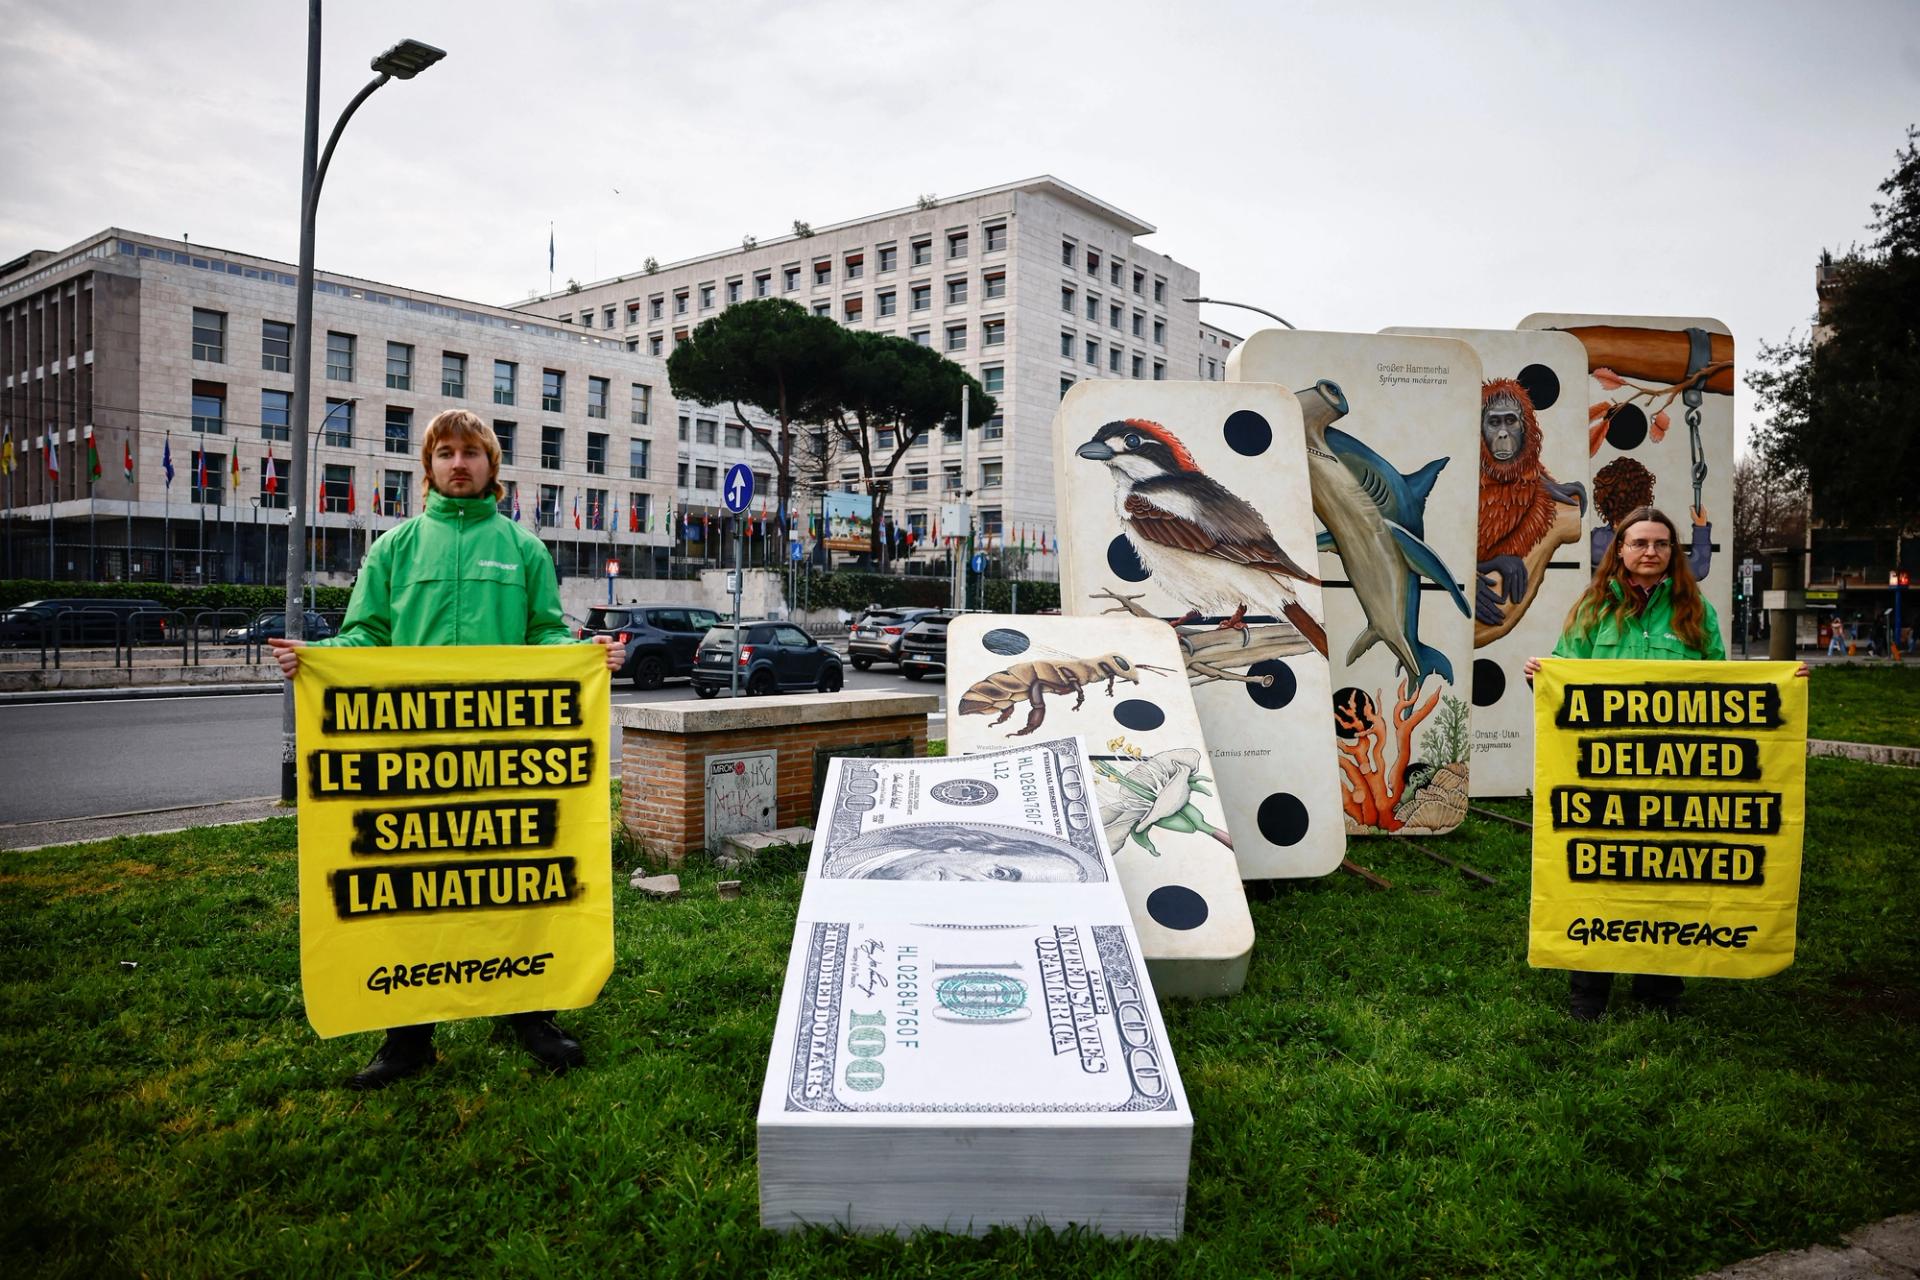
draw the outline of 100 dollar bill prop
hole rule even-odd
[[[1193,1123],[1090,789],[1090,768],[1078,738],[950,760],[838,759],[830,766],[759,1114],[762,1222],[776,1228],[823,1222],[872,1231],[926,1227],[976,1234],[996,1225],[1078,1224],[1107,1233],[1176,1236],[1181,1227]]]

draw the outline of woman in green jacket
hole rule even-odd
[[[1552,655],[1559,658],[1651,660],[1724,660],[1726,655],[1713,606],[1702,596],[1686,556],[1673,554],[1680,543],[1675,525],[1664,513],[1649,505],[1630,511],[1621,521],[1587,589],[1572,609]],[[1614,974],[1570,971],[1570,1013],[1575,1019],[1592,1022],[1605,1014]],[[1678,976],[1638,974],[1633,977],[1632,995],[1657,1011],[1678,1012],[1684,982]],[[1540,666],[1539,658],[1529,658],[1523,668],[1529,683]]]

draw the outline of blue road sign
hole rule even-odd
[[[987,564],[987,557],[982,553],[976,553],[971,560],[971,568],[974,573],[982,573],[986,570]]]
[[[804,551],[802,545],[797,542],[791,543],[791,559],[796,562],[801,561],[804,557]]]
[[[753,499],[754,485],[751,469],[745,463],[736,463],[729,468],[723,487],[724,504],[730,512],[737,514],[744,512]]]

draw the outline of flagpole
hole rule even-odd
[[[48,577],[50,581],[55,579],[55,531],[54,508],[57,495],[57,488],[60,471],[57,453],[57,442],[54,435],[55,429],[50,423],[46,435],[46,442],[50,463],[48,477]]]
[[[199,496],[196,504],[197,512],[196,585],[204,586],[206,582],[204,567],[205,539],[204,528],[204,501],[206,492],[205,477],[205,439],[201,439],[201,447],[196,453],[194,480],[199,486]]]
[[[128,486],[126,505],[126,546],[123,570],[124,580],[131,581],[133,577],[131,527],[135,493],[131,465],[125,469],[125,476]],[[131,437],[123,442],[124,458],[131,464]],[[134,430],[137,434],[137,425]]]
[[[92,428],[88,427],[89,447],[88,482],[89,516],[89,562],[86,581],[98,581],[97,548],[97,510],[95,502],[95,478],[92,473],[92,461],[96,449],[92,437]]]
[[[163,492],[163,580],[171,584],[170,490],[173,477],[170,468],[170,433],[169,433],[163,458],[163,470],[166,470]]]

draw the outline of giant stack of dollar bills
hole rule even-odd
[[[858,1230],[930,1228],[975,1234],[997,1225],[1083,1226],[1107,1234],[1178,1236],[1183,1220],[1193,1122],[1100,822],[1081,739],[1069,738],[956,759],[835,759],[827,776],[758,1119],[762,1220],[769,1227],[833,1224]]]

